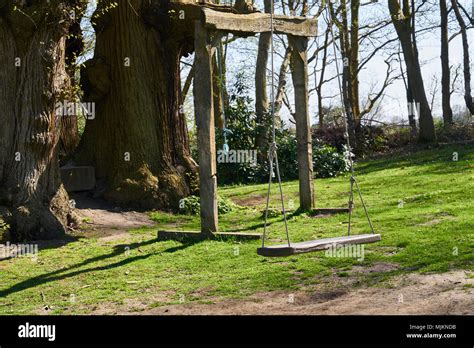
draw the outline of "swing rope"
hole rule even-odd
[[[344,105],[343,90],[339,65],[337,59],[335,59],[337,78],[339,89],[342,108],[341,116],[343,117],[344,122],[346,143],[347,161],[348,161],[351,173],[350,182],[350,195],[348,205],[349,212],[348,231],[348,237],[351,233],[352,210],[354,205],[354,197],[353,190],[355,185],[360,199],[369,225],[371,229],[372,234],[376,234],[375,233],[367,208],[356,178],[352,156],[352,148],[350,142],[348,121]],[[334,23],[332,19],[328,3],[326,7],[328,18],[328,23],[330,30],[334,55],[335,58],[337,57],[335,37],[333,29]]]
[[[276,139],[275,93],[274,90],[275,81],[274,66],[274,2],[271,0],[270,18],[271,26],[270,53],[271,67],[271,107],[272,129],[272,142],[269,149],[269,164],[270,162],[268,187],[266,203],[265,216],[264,229],[262,237],[262,249],[265,245],[265,241],[267,233],[269,204],[271,189],[272,179],[274,175],[273,166],[275,161],[275,168],[279,187],[281,204],[288,246],[291,246],[288,227],[286,210],[285,209],[283,193],[278,159]]]
[[[285,208],[278,159],[276,139],[276,131],[275,98],[274,87],[275,83],[274,64],[274,3],[272,0],[271,5],[271,11],[270,15],[271,21],[271,38],[270,42],[271,58],[271,107],[272,129],[272,142],[269,149],[269,161],[270,165],[265,215],[264,229],[262,237],[262,248],[265,248],[265,241],[267,234],[269,204],[272,180],[274,176],[274,163],[276,171],[280,194],[283,215],[288,247],[291,247],[288,227],[287,216]],[[340,71],[339,64],[336,58],[336,70],[342,108],[341,115],[344,121],[346,144],[347,161],[349,164],[350,174],[350,192],[348,206],[349,210],[348,225],[348,236],[351,236],[352,220],[352,212],[354,205],[354,185],[364,209],[365,215],[373,235],[375,235],[375,231],[359,186],[356,178],[352,154],[352,149],[349,134],[349,128],[348,119],[344,105],[343,88]],[[330,28],[334,57],[337,57],[335,37],[333,27],[334,24],[331,15],[328,2],[325,7],[328,17],[328,24]]]
[[[224,153],[229,153],[229,148],[228,144],[227,135],[232,133],[227,127],[227,123],[225,106],[224,79],[225,74],[223,70],[223,53],[221,49],[221,43],[220,41],[217,47],[217,64],[218,62],[219,87],[220,99],[222,104],[221,107],[222,109],[223,127],[222,131],[223,135],[223,149]],[[227,37],[228,39],[228,34]]]

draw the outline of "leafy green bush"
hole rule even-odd
[[[200,198],[196,196],[190,196],[181,200],[179,205],[180,213],[188,215],[200,215]],[[232,211],[236,208],[236,204],[229,200],[230,199],[218,197],[218,214],[224,214],[228,213]]]
[[[334,177],[345,172],[349,170],[349,161],[347,157],[347,151],[345,148],[345,153],[341,153],[337,151],[334,147],[327,145],[321,145],[317,144],[313,146],[313,165],[315,177],[319,178],[323,178]]]
[[[237,205],[230,200],[230,199],[218,197],[218,213],[221,214],[225,214],[230,212],[234,210],[237,206]]]
[[[313,140],[313,168],[315,177],[320,178],[324,178],[333,177],[343,173],[349,170],[349,165],[346,151],[344,146],[344,152],[338,152],[335,147]],[[297,148],[297,142],[295,134],[287,129],[279,133],[277,140],[278,148],[278,153],[280,168],[282,179],[289,180],[298,179],[298,173]]]
[[[285,180],[293,180],[298,178],[298,172],[297,149],[297,143],[296,136],[293,131],[286,129],[278,131],[276,136],[277,150],[278,157],[281,177]]]
[[[253,109],[253,101],[249,96],[249,90],[245,83],[249,79],[241,72],[237,77],[235,84],[230,91],[229,104],[226,108],[225,112],[226,120],[226,126],[229,132],[226,132],[227,143],[230,150],[242,150],[251,151],[255,149],[255,137],[257,133],[257,126]],[[217,164],[218,184],[248,183],[258,181],[262,169],[254,163],[219,163],[219,160]],[[224,133],[221,129],[216,129],[216,145],[217,151],[222,150],[224,145]]]
[[[10,226],[5,222],[1,216],[0,217],[0,242],[1,242],[8,239]]]
[[[200,213],[200,201],[199,197],[195,196],[192,195],[187,197],[180,200],[179,205],[180,213],[188,215],[199,215]]]

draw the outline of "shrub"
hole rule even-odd
[[[0,242],[2,242],[9,239],[9,231],[10,227],[3,219],[0,214]]]
[[[474,139],[474,124],[453,124],[449,127],[445,127],[440,121],[435,123],[436,128],[437,136],[439,142],[445,142],[447,143],[459,141],[465,141]]]
[[[313,143],[327,144],[335,148],[339,151],[343,151],[345,144],[346,146],[346,141],[344,135],[345,131],[343,126],[333,125],[335,126],[326,126],[320,127],[314,126],[312,129],[312,135]]]
[[[179,204],[180,213],[188,215],[200,215],[200,198],[196,196],[188,196],[180,201],[180,206]],[[218,214],[224,214],[228,213],[232,211],[238,206],[230,200],[226,198],[218,197]]]
[[[180,200],[179,205],[180,213],[188,215],[199,215],[200,213],[200,198],[192,195],[187,197]]]
[[[227,143],[231,150],[242,150],[251,151],[256,148],[254,143],[257,132],[257,126],[253,109],[253,101],[248,95],[248,88],[245,84],[246,76],[242,73],[237,76],[235,84],[231,90],[229,99],[230,105],[227,106],[225,111],[226,115],[226,127],[232,131],[226,133]],[[256,166],[252,163],[217,163],[218,184],[247,183],[258,181],[262,170],[261,166]],[[217,150],[223,149],[224,141],[224,135],[222,130],[216,128],[216,146]]]
[[[297,143],[296,136],[293,131],[283,129],[278,132],[276,137],[278,156],[280,171],[281,176],[282,180],[292,180],[298,178],[298,172],[297,149]],[[268,181],[268,173],[266,176]]]
[[[341,153],[337,151],[334,147],[327,145],[322,145],[316,144],[316,146],[313,146],[313,165],[315,177],[319,178],[323,178],[334,177],[347,171],[351,168],[349,162],[347,155],[347,151],[345,148],[345,153]]]

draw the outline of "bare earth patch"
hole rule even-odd
[[[375,272],[395,270],[394,265],[383,263],[364,269],[351,270],[351,276],[346,277],[328,276],[320,284],[308,289],[292,292],[279,291],[254,294],[245,299],[223,299],[208,297],[204,288],[201,300],[212,303],[184,302],[183,304],[156,306],[157,302],[175,302],[177,295],[172,292],[163,292],[159,294],[150,294],[150,298],[143,300],[127,299],[121,304],[107,302],[91,307],[83,307],[82,310],[93,315],[115,314],[124,315],[265,315],[393,315],[413,314],[422,315],[474,314],[474,303],[473,298],[474,280],[472,272],[458,270],[440,274],[413,274],[398,276],[373,287],[354,287],[360,275]],[[198,290],[192,297],[199,297],[200,292]]]
[[[127,237],[129,235],[127,231],[133,229],[144,227],[152,227],[156,225],[149,217],[146,213],[129,210],[124,210],[99,200],[94,200],[83,196],[75,197],[76,205],[76,212],[82,220],[82,232],[89,237],[97,237],[104,241],[113,241]]]
[[[233,197],[232,200],[233,201],[237,204],[241,206],[253,207],[258,205],[265,204],[266,198],[264,195],[258,194],[251,194],[244,198],[237,198]]]
[[[270,314],[289,315],[302,315],[375,314],[383,315],[410,314],[474,314],[473,288],[474,280],[464,271],[454,271],[449,273],[424,275],[418,274],[410,274],[393,279],[382,287],[377,287],[354,289],[350,287],[337,288],[332,290],[320,290],[290,293],[284,292],[258,293],[247,300],[224,300],[211,304],[189,304],[165,306],[141,312],[141,314],[190,315],[202,314],[207,315],[215,314],[222,315],[266,315]]]

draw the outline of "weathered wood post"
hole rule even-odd
[[[200,21],[195,21],[195,56],[194,103],[198,140],[199,167],[200,185],[200,201],[201,233],[206,234],[210,234],[218,230],[217,187],[216,168],[215,133],[213,102],[212,63],[212,47],[208,32],[201,23]]]
[[[296,125],[299,177],[300,208],[304,210],[312,209],[314,205],[313,171],[312,154],[312,142],[310,121],[308,103],[309,94],[308,89],[308,80],[307,51],[308,41],[307,37],[288,35],[290,45],[292,49],[291,68],[295,97],[295,117]]]

